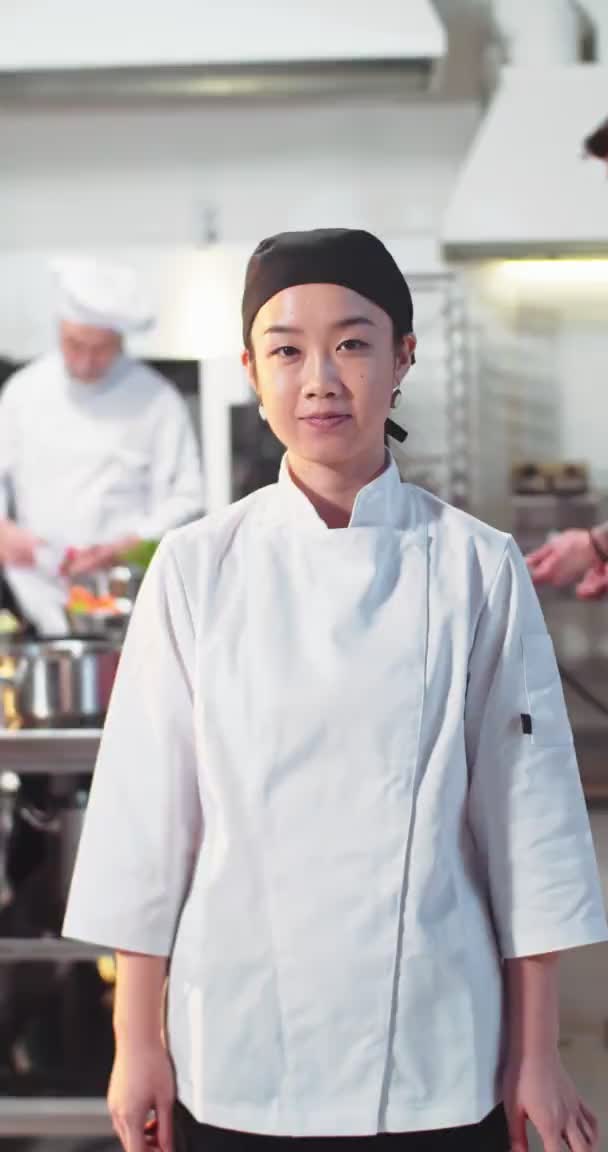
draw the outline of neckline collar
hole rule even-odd
[[[282,456],[277,487],[281,509],[292,523],[321,532],[338,532],[353,528],[394,526],[400,523],[402,482],[397,465],[390,451],[385,448],[385,466],[382,473],[362,487],[357,493],[348,525],[341,529],[329,529],[311,501],[293,480],[289,470],[287,452]]]
[[[81,382],[70,377],[60,356],[60,362],[64,379],[69,395],[78,402],[85,404],[89,401],[112,390],[122,379],[129,365],[129,359],[124,352],[119,352],[106,374],[96,381],[86,382]]]

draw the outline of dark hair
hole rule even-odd
[[[413,301],[407,281],[393,257],[378,238],[364,229],[325,228],[296,232],[285,232],[267,238],[258,245],[248,262],[242,300],[242,341],[246,343],[257,312],[272,296],[289,287],[313,283],[335,284],[351,289],[380,307],[405,333],[413,329]]]

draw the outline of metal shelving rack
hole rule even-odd
[[[448,440],[448,489],[450,502],[463,509],[470,511],[473,499],[472,483],[473,477],[473,454],[471,440],[471,418],[473,383],[473,360],[464,286],[461,280],[454,274],[447,279],[445,295],[444,320],[446,335],[446,381]]]
[[[106,1100],[87,1097],[0,1097],[0,1139],[23,1137],[112,1138],[113,1132]],[[0,773],[33,774],[42,773],[63,777],[92,772],[101,734],[96,730],[28,731],[0,730]],[[97,959],[109,951],[49,936],[41,938],[0,938],[0,964],[46,962],[66,964]]]
[[[431,489],[441,498],[461,508],[469,509],[473,500],[472,404],[474,389],[474,363],[471,349],[472,331],[468,315],[465,286],[459,274],[449,271],[407,275],[415,306],[414,326],[419,343],[416,366],[406,380],[398,420],[408,428],[410,435],[404,447],[391,445],[405,479]]]

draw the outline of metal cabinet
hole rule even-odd
[[[0,1096],[0,1139],[23,1137],[111,1138],[112,1128],[105,1098],[54,1096],[23,1096]],[[99,743],[100,732],[87,730],[45,732],[1,730],[0,735],[0,772],[17,774],[44,773],[63,779],[92,772]],[[54,937],[36,938],[0,937],[0,979],[10,966],[54,965],[59,970],[68,971],[73,965],[97,961],[102,954],[98,949]]]

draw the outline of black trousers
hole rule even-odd
[[[295,1144],[299,1144],[303,1152],[360,1152],[411,1152],[508,1152],[510,1143],[505,1113],[502,1105],[495,1109],[480,1124],[434,1131],[354,1137],[312,1137],[298,1138],[269,1136],[233,1131],[198,1123],[181,1102],[177,1100],[174,1111],[174,1152],[293,1152]]]

